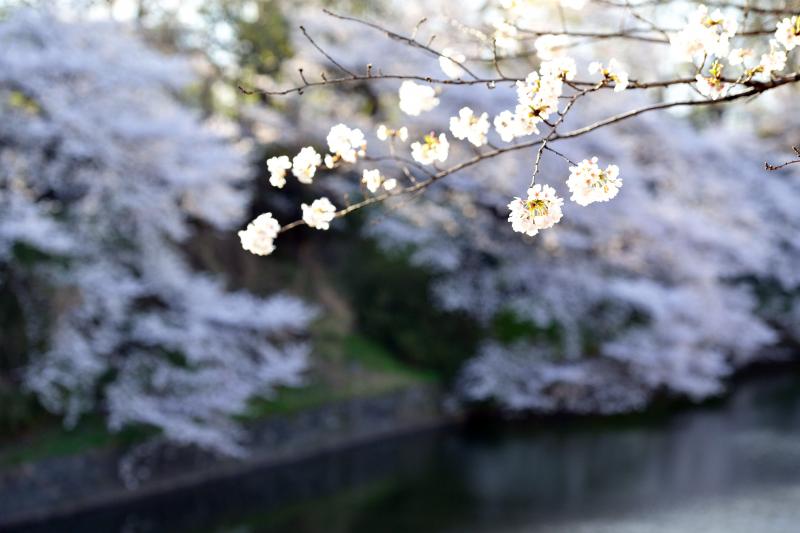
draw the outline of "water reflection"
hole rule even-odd
[[[569,423],[537,429],[516,427],[490,431],[451,430],[428,433],[365,446],[297,464],[262,470],[129,506],[99,511],[29,529],[33,531],[269,531],[299,533],[323,532],[517,532],[540,531],[549,533],[598,532],[794,532],[800,530],[800,377],[794,373],[759,378],[741,386],[735,395],[720,405],[694,409],[650,424]]]

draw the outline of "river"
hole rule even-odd
[[[767,533],[800,532],[800,373],[791,370],[744,380],[733,395],[721,401],[668,414],[616,419],[551,420],[510,425],[450,428],[382,441],[292,464],[252,471],[248,474],[124,506],[95,511],[27,529],[31,531],[107,532],[170,531],[317,533],[465,532],[470,533],[657,533],[672,532]]]

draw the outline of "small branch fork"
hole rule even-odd
[[[796,159],[777,165],[773,165],[765,161],[765,169],[768,171],[773,171],[778,170],[791,165],[800,163],[800,145],[798,145],[793,147],[793,151],[794,151],[797,157]]]
[[[545,151],[552,153],[572,165],[576,164],[568,157],[551,146],[554,142],[577,137],[649,112],[677,107],[710,106],[755,97],[767,91],[800,81],[800,71],[764,82],[749,80],[722,79],[723,82],[734,84],[740,91],[715,100],[683,100],[658,103],[637,108],[562,133],[558,129],[577,101],[596,91],[611,89],[607,81],[564,81],[575,92],[564,96],[566,104],[554,122],[544,122],[550,129],[538,138],[498,148],[490,145],[470,158],[445,169],[429,169],[411,160],[399,156],[392,150],[390,155],[379,157],[365,157],[364,161],[391,161],[401,168],[408,179],[409,185],[380,193],[347,205],[335,213],[335,218],[341,218],[355,211],[394,197],[417,195],[435,183],[450,175],[506,153],[538,147],[531,184],[539,173],[541,160]],[[325,9],[326,14],[337,19],[357,23],[381,32],[389,38],[437,57],[447,57],[462,69],[469,79],[441,79],[416,75],[375,73],[371,64],[367,65],[365,74],[359,74],[349,69],[326,52],[309,34],[303,26],[299,27],[306,39],[334,66],[345,74],[339,78],[329,78],[323,74],[321,81],[309,81],[300,68],[299,73],[304,85],[273,91],[238,87],[243,94],[286,95],[294,93],[302,94],[306,88],[381,80],[411,80],[441,85],[485,85],[493,89],[498,83],[512,84],[522,80],[504,75],[500,67],[496,47],[493,41],[491,63],[498,77],[481,77],[461,62],[456,61],[431,47],[433,37],[425,44],[415,38],[425,18],[417,24],[411,36],[405,36],[372,22],[334,13]],[[677,78],[675,79],[646,82],[631,80],[628,89],[652,89],[695,83],[695,78]],[[642,32],[662,32],[654,24],[652,28],[639,28],[610,34],[594,33],[589,37],[594,39],[621,38],[640,39]],[[633,10],[643,6],[667,6],[674,0],[643,0],[636,4],[619,4],[611,0],[591,0],[599,4]],[[710,5],[742,9],[754,13],[784,15],[783,10],[759,10],[753,7],[721,2],[705,2]],[[778,165],[765,164],[766,170],[771,171],[800,163],[800,145],[794,147],[797,159]],[[306,224],[301,220],[296,220],[281,227],[282,233]],[[588,33],[569,32],[565,29],[561,32],[546,32],[586,38]],[[425,179],[415,179],[408,167],[416,169]],[[759,36],[766,30],[745,33]],[[642,17],[634,16],[638,20],[652,24]]]

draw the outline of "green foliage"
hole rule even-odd
[[[7,97],[8,103],[12,108],[20,110],[31,115],[35,115],[40,113],[41,109],[37,102],[22,92],[14,90],[9,92]]]
[[[26,429],[36,422],[44,414],[33,396],[20,391],[17,382],[0,377],[0,435],[11,435]]]
[[[549,344],[555,344],[560,342],[561,334],[559,326],[554,323],[546,327],[542,327],[537,325],[533,322],[520,317],[511,310],[506,309],[498,313],[493,319],[491,325],[491,336],[504,344],[510,344],[520,341],[524,341],[533,343],[542,342]]]
[[[241,418],[245,420],[255,420],[277,414],[289,414],[352,398],[368,396],[387,392],[419,383],[434,380],[434,376],[430,373],[411,368],[371,341],[359,335],[343,335],[331,332],[316,332],[315,337],[315,364],[308,384],[300,388],[281,388],[275,395],[253,399],[247,411]]]
[[[289,31],[288,22],[280,8],[281,3],[274,0],[260,0],[257,4],[257,15],[253,20],[248,20],[240,15],[234,14],[232,7],[241,2],[230,2],[225,5],[224,9],[235,26],[237,34],[237,54],[241,68],[252,73],[274,75],[278,70],[283,60],[289,57],[293,54],[289,37]]]
[[[358,335],[350,335],[345,338],[344,347],[349,359],[362,365],[369,370],[406,377],[412,380],[432,380],[436,376],[429,372],[411,367],[396,358],[388,351],[380,345],[365,337]]]
[[[65,429],[57,420],[50,418],[43,422],[42,426],[30,435],[23,436],[21,440],[0,448],[0,465],[13,465],[40,460],[45,458],[69,455],[96,448],[115,446],[126,447],[143,441],[154,434],[154,430],[143,427],[129,427],[118,433],[112,433],[108,431],[100,414],[83,418],[75,428]]]
[[[343,247],[338,251],[339,257],[331,263],[339,265],[337,274],[344,293],[350,298],[358,331],[403,361],[418,367],[430,370],[446,379],[452,378],[465,359],[473,355],[483,329],[464,313],[442,311],[431,299],[431,288],[435,278],[430,272],[410,265],[407,255],[383,253],[375,244],[365,239]]]

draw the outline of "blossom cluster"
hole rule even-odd
[[[522,81],[516,82],[517,104],[514,111],[505,111],[499,114],[494,120],[495,128],[502,139],[507,142],[515,138],[540,133],[537,125],[549,119],[550,115],[558,111],[559,98],[563,92],[563,79],[569,75],[569,66],[566,70],[567,74],[562,74],[563,68],[552,68],[549,62],[542,65],[539,72],[533,71]]]
[[[397,185],[397,180],[393,178],[386,179],[378,169],[370,169],[372,170],[365,169],[362,174],[362,182],[371,193],[377,193],[381,186],[388,192],[394,190]]]
[[[698,71],[695,78],[697,91],[706,98],[716,99],[726,96],[737,83],[747,82],[755,78],[761,81],[767,81],[785,69],[788,59],[788,53],[800,44],[800,20],[797,16],[787,17],[777,23],[776,30],[769,42],[769,48],[759,55],[755,49],[747,47],[732,48],[732,41],[737,36],[738,22],[718,9],[710,12],[705,5],[701,5],[689,16],[686,27],[670,36],[670,43],[673,54],[679,61],[693,63]],[[741,70],[737,77],[727,79],[722,75],[725,68],[724,62]]]
[[[701,61],[710,56],[726,57],[730,51],[730,42],[736,33],[738,26],[737,22],[731,18],[723,15],[722,11],[718,9],[710,13],[705,5],[699,5],[695,12],[690,15],[686,26],[679,32],[669,37],[673,52],[678,59],[690,62]]]
[[[443,132],[437,136],[433,132],[424,136],[422,142],[415,142],[411,144],[412,156],[415,160],[424,165],[430,165],[437,161],[443,162],[447,159],[449,150],[449,143],[446,136]]]
[[[614,82],[614,91],[617,92],[623,91],[629,86],[629,79],[628,74],[620,62],[613,58],[609,60],[608,66],[604,67],[601,62],[592,62],[589,66],[589,70],[590,74],[600,73],[606,82]]]
[[[607,87],[617,93],[643,85],[631,80],[625,66],[615,58],[588,63],[588,73],[596,77],[596,82],[574,82],[578,70],[575,60],[563,52],[573,44],[572,35],[562,34],[539,34],[534,44],[541,65],[523,79],[515,81],[516,102],[513,108],[501,111],[490,120],[489,114],[465,106],[449,119],[449,135],[478,149],[488,144],[491,125],[502,141],[508,143],[525,136],[538,135],[545,124],[553,133],[570,106],[560,109],[560,101]],[[788,61],[787,53],[800,45],[800,16],[790,16],[778,22],[768,49],[759,54],[753,48],[733,47],[740,22],[727,12],[700,5],[689,16],[685,27],[668,35],[671,49],[678,61],[691,63],[695,66],[693,88],[705,98],[717,99],[725,97],[734,86],[758,77],[769,80],[785,69]],[[367,142],[362,131],[337,123],[326,137],[329,153],[323,156],[310,146],[305,147],[293,158],[278,156],[267,160],[271,185],[282,189],[289,169],[301,184],[311,184],[318,169],[323,163],[328,170],[345,163],[353,164],[366,156]],[[597,156],[569,166],[569,176],[566,182],[571,200],[582,206],[614,199],[623,185],[616,164],[600,169]],[[531,236],[561,220],[563,201],[549,185],[532,185],[526,199],[516,198],[509,204],[511,229]],[[532,0],[502,0],[503,18],[491,22],[495,32],[491,34],[493,46],[508,51],[515,51],[522,39],[519,34],[537,8]],[[400,84],[397,95],[400,112],[416,118],[440,105],[441,90],[407,78]],[[419,167],[444,163],[450,155],[451,142],[446,132],[430,131],[409,144],[410,156]],[[258,218],[240,234],[244,248],[264,256],[274,249],[273,241],[280,229],[275,220]],[[302,221],[310,227],[325,230],[337,215],[336,207],[326,197],[302,206]],[[360,169],[362,190],[381,200],[391,191],[404,192],[395,179],[385,177],[379,169]],[[458,81],[467,73],[466,55],[448,46],[437,53],[439,66],[447,78]],[[395,128],[380,124],[375,135],[380,141],[391,141],[390,149],[393,156],[399,144],[410,140],[407,126]],[[580,10],[584,2],[562,2],[563,7]],[[735,78],[723,74],[730,69],[739,69]],[[565,87],[573,90],[565,95]]]
[[[349,163],[355,163],[358,156],[364,156],[367,144],[363,132],[359,129],[351,129],[343,124],[338,124],[331,129],[327,137],[327,141],[331,154],[325,156],[325,164],[328,169],[333,168],[340,160]]]
[[[597,156],[581,161],[578,165],[570,167],[570,175],[567,181],[567,185],[572,195],[570,199],[583,206],[596,202],[603,202],[612,200],[618,193],[623,181],[619,178],[619,168],[615,165],[608,165],[605,170],[599,169]]]
[[[464,107],[460,109],[458,117],[450,117],[450,130],[454,137],[461,140],[465,139],[475,146],[479,147],[487,143],[487,134],[490,128],[488,117],[488,113],[484,112],[477,118],[473,111],[468,107]]]
[[[552,50],[563,44],[562,40],[539,41],[540,49],[549,48],[549,60],[542,62],[539,69],[528,74],[525,80],[516,82],[517,103],[514,110],[503,111],[494,118],[495,130],[503,141],[509,142],[518,137],[539,133],[538,126],[559,112],[559,100],[564,90],[564,85],[575,78],[578,69],[573,58],[556,55]],[[304,147],[291,160],[285,154],[267,160],[270,184],[278,188],[284,187],[287,173],[290,169],[301,184],[311,184],[320,165],[331,169],[345,163],[353,164],[366,155],[367,141],[362,131],[339,123],[332,127],[326,139],[329,151],[324,157],[311,146]],[[561,218],[563,201],[550,186],[536,184],[530,188],[526,199],[517,198],[508,205],[512,212],[509,218],[513,229],[531,236],[557,223]],[[597,167],[595,158],[575,166],[568,182],[574,200],[582,205],[613,198],[619,189],[618,169],[613,165],[602,171]],[[455,139],[465,141],[478,148],[487,144],[491,124],[487,112],[478,113],[465,106],[449,122],[449,130]],[[239,235],[244,249],[258,255],[267,255],[275,251],[274,241],[282,227],[269,212],[253,220]],[[399,109],[408,115],[417,116],[436,107],[441,102],[432,87],[405,80],[398,90]],[[411,158],[422,166],[446,162],[450,152],[450,142],[446,134],[431,131],[410,145]],[[336,206],[326,197],[322,197],[301,206],[303,223],[312,228],[326,231],[337,214]],[[628,74],[619,62],[612,59],[605,68],[599,63],[590,64],[590,73],[601,73],[601,85],[613,84],[616,92],[623,90],[628,86]],[[398,184],[396,179],[385,177],[379,169],[362,169],[361,183],[369,193],[376,194],[383,188],[386,194],[394,191]],[[440,67],[452,79],[463,74],[463,55],[447,48],[440,58]],[[395,129],[382,124],[377,127],[376,136],[381,141],[406,142],[410,134],[406,125]]]
[[[557,196],[555,189],[547,185],[537,184],[528,189],[526,199],[516,197],[508,206],[510,213],[508,219],[514,231],[530,236],[536,235],[540,230],[550,228],[561,220],[563,199]]]
[[[552,227],[561,220],[563,199],[557,196],[555,189],[549,186],[537,184],[528,189],[526,199],[516,198],[508,205],[510,212],[508,219],[514,231],[533,237],[541,230]],[[566,183],[572,195],[570,199],[580,205],[585,206],[595,202],[606,202],[616,197],[623,183],[619,176],[619,168],[615,165],[608,165],[605,170],[599,168],[597,156],[570,167],[570,174]]]
[[[302,219],[309,227],[322,230],[327,230],[331,221],[335,218],[336,212],[336,208],[327,197],[322,197],[315,200],[309,205],[305,203],[301,204],[302,214]]]
[[[249,223],[246,229],[238,233],[243,248],[253,254],[262,256],[271,254],[275,250],[274,241],[280,230],[280,225],[271,213],[264,213]]]
[[[439,97],[437,99],[435,89],[429,86],[418,84],[412,81],[408,80],[402,83],[399,90],[399,108],[405,113],[412,116],[418,116],[423,112],[429,111],[436,107],[439,103]]]

